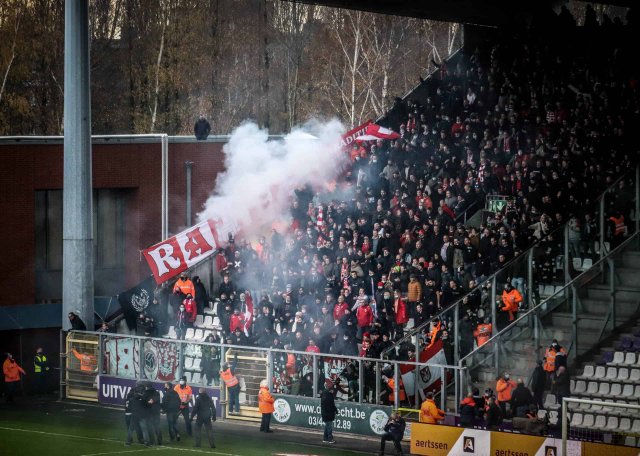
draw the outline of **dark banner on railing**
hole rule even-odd
[[[124,407],[126,397],[129,392],[136,384],[137,380],[133,379],[122,378],[100,375],[98,378],[98,386],[99,390],[98,399],[99,403],[107,405],[120,406]],[[222,407],[220,404],[220,388],[205,387],[207,393],[212,399],[216,408],[216,412],[217,416],[221,416]],[[152,382],[153,387],[159,391],[162,399],[164,383],[160,382]],[[191,401],[192,407],[195,403],[195,398],[198,393],[198,387],[192,386],[194,396]]]
[[[391,407],[372,405],[343,401],[336,401],[336,406],[338,410],[334,424],[334,431],[364,435],[375,436],[384,434],[384,428],[391,412]],[[275,395],[273,418],[277,424],[309,428],[320,429],[324,426],[321,415],[320,399],[290,396]]]

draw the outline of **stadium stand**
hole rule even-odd
[[[557,235],[568,229],[570,277],[593,270],[597,260],[630,237],[634,211],[632,177],[624,173],[636,164],[630,127],[638,110],[637,81],[624,72],[607,71],[608,66],[621,69],[614,50],[553,47],[540,38],[511,40],[455,55],[426,80],[426,98],[399,100],[384,121],[399,131],[400,140],[360,143],[351,151],[352,165],[336,194],[320,195],[307,188],[298,189],[291,205],[292,225],[253,244],[244,239],[233,239],[215,258],[219,288],[205,291],[207,307],[183,333],[174,315],[183,298],[168,286],[157,288],[156,297],[169,314],[156,316],[155,335],[191,341],[184,365],[191,383],[203,382],[205,363],[199,341],[319,353],[379,358],[383,352],[395,359],[410,360],[416,347],[404,342],[407,329],[424,338],[424,346],[441,339],[448,362],[452,364],[453,337],[462,342],[465,334],[451,334],[453,316],[442,312],[461,301],[467,328],[476,328],[495,305],[483,284],[495,271],[505,271],[502,282],[511,284],[524,298],[515,313],[558,293],[567,282],[564,248]],[[612,348],[601,353],[599,363],[585,363],[582,373],[571,378],[570,395],[636,404],[640,401],[640,329],[620,336]],[[622,443],[635,445],[640,428],[640,417],[613,409],[572,406],[571,428],[629,432]],[[589,315],[600,315],[607,290],[591,283],[583,303],[586,336],[596,331],[588,325]],[[625,252],[626,269],[619,270],[622,289],[637,304],[635,252]],[[535,247],[534,296],[528,295],[520,262],[511,261]],[[558,394],[548,392],[537,415],[558,424]],[[280,374],[300,383],[302,359],[298,355],[293,362],[283,358]],[[549,317],[561,333],[568,317],[557,311]],[[599,215],[606,219],[606,242],[600,243]],[[611,187],[602,206],[595,205],[598,195]],[[536,359],[523,366],[523,377],[527,378]],[[255,386],[242,387],[245,401]],[[433,323],[435,315],[441,316],[440,326]],[[630,319],[636,310],[621,315]]]

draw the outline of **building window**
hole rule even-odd
[[[93,200],[94,290],[95,296],[110,296],[122,291],[125,272],[125,208],[127,191],[118,189],[94,189]],[[63,229],[62,190],[42,190],[35,192],[35,255],[36,297],[37,302],[60,302],[62,298],[62,273],[63,261],[62,247]]]

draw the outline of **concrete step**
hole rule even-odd
[[[638,280],[640,273],[639,269],[633,268],[624,267],[622,268],[616,268],[616,278],[619,279],[617,283],[626,286],[637,286],[639,281]]]
[[[592,299],[581,299],[580,301],[586,313],[595,317],[600,317],[604,316],[609,312],[610,306],[609,299],[604,300],[596,299]],[[616,297],[616,312],[619,317],[628,317],[634,314],[638,309],[639,302],[634,300],[623,300]]]
[[[624,251],[622,257],[623,264],[627,267],[637,268],[640,269],[640,251]]]
[[[616,292],[616,299],[623,301],[635,302],[636,303],[640,302],[640,287],[628,286],[617,286],[615,290]],[[608,302],[610,295],[610,290],[608,285],[604,284],[592,284],[587,289],[587,298],[590,299]],[[640,286],[640,281],[637,282]]]
[[[600,330],[604,322],[604,317],[599,315],[593,315],[582,313],[578,315],[578,327],[579,331],[586,329],[591,331]],[[572,325],[572,314],[564,312],[556,312],[551,315],[550,316],[552,323],[555,328],[563,328],[570,329]]]

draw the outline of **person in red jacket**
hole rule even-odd
[[[345,313],[346,311],[349,307],[345,300],[344,295],[339,295],[338,298],[337,302],[334,307],[333,312],[334,321],[340,321],[340,320]]]
[[[372,311],[371,303],[366,300],[364,300],[361,304],[356,311],[357,325],[358,327],[357,336],[356,336],[358,340],[362,340],[364,333],[369,332],[372,325],[374,321],[373,310]]]
[[[194,299],[193,300],[193,295],[189,293],[183,301],[183,305],[184,305],[187,316],[187,323],[193,326],[197,316],[197,305]]]
[[[395,338],[397,339],[403,336],[404,327],[409,320],[407,312],[406,304],[401,297],[400,293],[397,289],[394,293],[394,303],[395,325]]]
[[[236,308],[235,308],[233,314],[230,319],[230,331],[233,332],[237,329],[244,331],[245,325],[245,319],[244,314],[240,313],[240,309]]]

